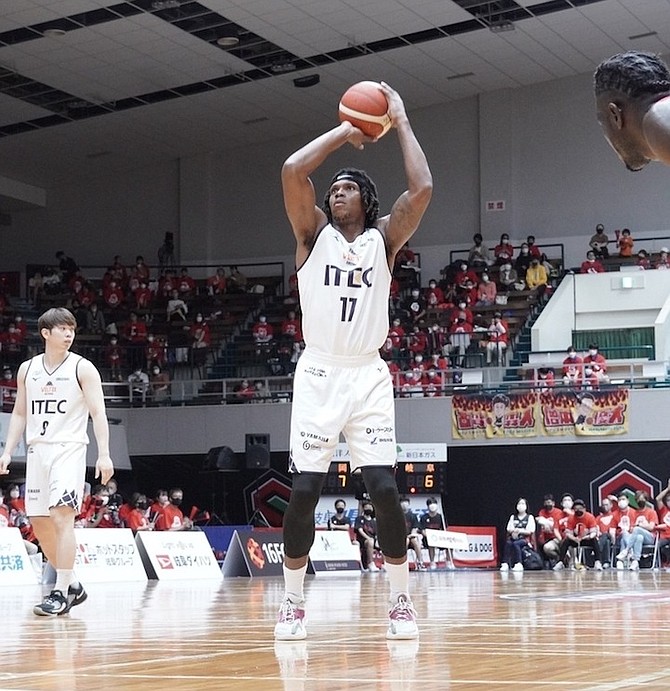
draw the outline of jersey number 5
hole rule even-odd
[[[341,315],[341,321],[346,321],[350,322],[352,321],[356,305],[357,298],[345,297],[341,297],[340,300],[342,304]]]

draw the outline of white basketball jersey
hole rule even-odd
[[[87,426],[89,414],[87,405],[78,380],[77,371],[81,356],[70,352],[63,363],[52,372],[48,372],[44,364],[43,354],[33,357],[30,361],[25,379],[27,412],[26,431],[26,440],[28,445],[39,443],[58,443],[67,442],[88,443]]]
[[[385,341],[389,327],[388,306],[391,279],[384,238],[377,228],[368,228],[351,243],[329,223],[320,232],[307,259],[297,272],[304,339],[308,348],[327,354],[342,356],[358,356],[377,351]]]

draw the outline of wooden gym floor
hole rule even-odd
[[[221,582],[203,582],[89,585],[89,600],[64,617],[36,618],[30,610],[42,591],[38,586],[0,587],[0,690],[134,690],[187,691],[242,689],[265,691],[451,689],[574,689],[593,691],[636,689],[670,689],[670,573],[645,571],[499,573],[495,570],[411,573],[412,596],[420,616],[420,642],[389,642],[385,641],[387,582],[384,574],[307,577],[308,640],[275,644],[271,633],[283,589],[281,579],[227,579]]]

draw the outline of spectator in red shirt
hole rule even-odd
[[[428,288],[425,291],[425,301],[428,309],[438,309],[440,310],[445,309],[446,306],[444,294],[441,288],[437,285],[437,281],[434,279],[430,279]]]
[[[659,552],[662,561],[666,563],[670,562],[670,479],[667,486],[655,498],[658,513],[659,521],[657,528],[659,543]]]
[[[124,301],[125,297],[123,291],[116,281],[111,280],[107,288],[103,289],[103,298],[108,308],[112,310],[116,310],[120,308]]]
[[[560,543],[562,537],[559,530],[559,522],[563,517],[563,511],[556,507],[554,498],[552,494],[546,494],[544,497],[543,508],[537,513],[536,522],[539,527],[539,531],[537,539],[538,543],[538,549],[551,561],[556,561],[558,558]]]
[[[122,349],[118,344],[118,340],[116,336],[112,336],[108,345],[104,347],[103,352],[104,360],[105,364],[109,371],[109,376],[112,381],[121,381],[121,370],[123,353]]]
[[[168,500],[161,504],[160,508],[157,512],[158,516],[155,522],[155,530],[166,531],[179,531],[190,530],[192,527],[192,523],[189,518],[184,516],[180,508],[183,500],[183,489],[176,487],[170,490],[169,494],[164,495]]]
[[[121,523],[118,514],[118,507],[114,510],[108,506],[110,497],[108,488],[104,485],[96,485],[91,496],[91,501],[88,512],[85,518],[84,527],[91,528],[113,528],[120,527]]]
[[[138,310],[146,310],[150,308],[153,300],[153,295],[146,282],[142,281],[137,289],[133,293],[135,304]]]
[[[192,297],[196,292],[196,288],[197,288],[195,280],[189,275],[187,267],[182,267],[180,276],[178,280],[178,284],[177,288],[180,296],[184,298]]]
[[[540,259],[542,255],[541,249],[535,244],[535,235],[528,235],[526,241],[529,251],[530,256]]]
[[[125,514],[123,518],[126,527],[131,529],[135,533],[139,531],[149,531],[154,529],[154,524],[148,520],[148,504],[146,495],[136,492],[132,494],[128,504],[129,509]]]
[[[296,313],[292,310],[288,312],[286,319],[283,320],[281,324],[281,336],[291,342],[302,341],[302,336],[300,320],[296,318]]]
[[[16,398],[17,390],[17,382],[9,366],[3,366],[2,380],[0,382],[0,394],[2,409],[3,412],[11,413],[13,409]]]
[[[207,278],[207,291],[210,296],[215,296],[225,294],[227,281],[224,267],[218,267],[215,274]]]
[[[598,529],[598,543],[601,555],[602,565],[610,566],[612,562],[612,554],[614,546],[612,536],[610,531],[616,518],[615,514],[612,510],[612,498],[606,497],[601,501],[600,512],[596,518],[596,522]]]
[[[670,268],[669,251],[667,247],[662,247],[660,251],[659,257],[655,263],[655,269],[666,270]]]
[[[607,363],[605,357],[599,353],[599,348],[597,344],[591,342],[588,353],[583,359],[584,369],[584,378],[593,376],[598,383],[605,383],[609,381],[607,374]]]
[[[413,327],[413,331],[409,338],[409,344],[408,348],[412,356],[426,353],[428,340],[426,331],[424,330],[417,324]]]
[[[555,385],[555,376],[553,368],[541,367],[537,369],[537,377],[535,383],[534,390],[538,393],[548,393]]]
[[[580,269],[580,273],[584,274],[588,273],[590,274],[601,273],[605,272],[604,267],[601,262],[597,259],[593,250],[589,250],[586,255],[586,259],[581,265]]]
[[[122,336],[125,342],[127,348],[129,365],[132,369],[144,367],[144,354],[147,338],[147,327],[144,321],[139,320],[137,313],[133,311],[130,313],[129,318],[123,327]]]
[[[494,253],[496,264],[500,265],[508,263],[512,263],[514,252],[513,247],[510,242],[508,233],[502,233],[499,244],[494,249]]]
[[[567,386],[571,386],[575,388],[581,388],[583,373],[583,359],[577,355],[576,350],[571,344],[567,349],[567,356],[563,361],[563,366],[562,370],[563,378],[563,383]]]
[[[562,570],[565,566],[565,558],[570,547],[579,547],[583,545],[593,548],[595,556],[594,569],[602,570],[600,547],[597,538],[597,525],[595,517],[591,513],[586,511],[585,502],[581,499],[575,499],[573,503],[573,512],[567,518],[564,536],[560,544],[559,553],[559,560],[554,567],[554,570]]]
[[[486,360],[488,365],[491,365],[494,355],[496,360],[496,365],[501,366],[504,364],[505,356],[509,341],[509,327],[506,321],[502,317],[501,312],[495,312],[494,317],[488,329],[488,337],[486,349]]]
[[[399,358],[405,351],[407,346],[405,330],[401,324],[401,320],[398,317],[394,318],[388,334],[391,341],[391,347],[392,357],[395,359]]]

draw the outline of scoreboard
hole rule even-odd
[[[446,462],[424,462],[402,461],[397,463],[396,477],[397,486],[401,494],[441,494],[446,492]],[[330,466],[322,492],[327,495],[349,495],[360,496],[362,489],[362,478],[359,474],[351,476],[348,462],[333,462]]]

